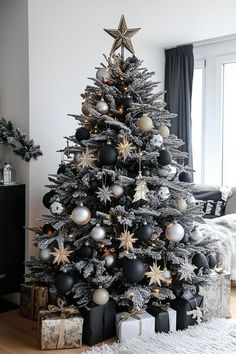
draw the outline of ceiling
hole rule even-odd
[[[162,47],[167,47],[187,43],[234,34],[236,33],[236,0],[155,0],[147,0],[143,1],[135,0],[100,0],[98,8],[102,14],[103,10],[109,7],[109,16],[102,15],[102,22],[108,27],[117,27],[120,14],[124,13],[129,27],[142,27],[142,32],[139,33],[139,38],[151,44],[157,44]]]

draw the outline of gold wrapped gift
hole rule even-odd
[[[50,305],[48,306],[48,310],[44,310],[40,311],[39,316],[39,332],[40,338],[41,350],[50,349],[62,349],[77,348],[82,346],[83,319],[80,314],[79,310],[74,306],[70,306],[64,307],[64,304],[62,300],[58,300],[58,306]]]
[[[26,284],[21,284],[20,299],[20,315],[27,318],[34,320],[38,320],[38,315],[40,310],[46,308],[48,304],[48,288],[44,285],[39,284],[35,283],[24,283]]]

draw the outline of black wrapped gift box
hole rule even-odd
[[[187,300],[182,297],[179,296],[171,302],[171,308],[175,309],[177,312],[177,329],[180,330],[186,329],[189,326],[193,325],[197,323],[197,319],[192,317],[192,315],[188,315],[187,312],[196,309],[196,307],[203,307],[203,296],[202,296],[198,294],[196,295],[195,295],[191,298]]]
[[[116,334],[116,303],[114,300],[110,300],[107,304],[103,305],[97,305],[93,304],[90,310],[81,307],[80,311],[84,319],[83,332],[83,343],[87,344],[87,345],[91,346],[108,339],[114,337]]]
[[[150,305],[146,310],[148,313],[154,317],[155,317],[155,332],[169,332],[169,315],[167,311],[158,306]]]

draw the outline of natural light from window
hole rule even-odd
[[[193,167],[196,172],[194,174],[194,183],[202,183],[202,166],[201,168],[202,162],[202,117],[203,105],[202,107],[203,101],[203,73],[204,69],[201,65],[194,68],[193,86],[192,97],[192,137],[193,159]]]
[[[236,97],[235,85],[236,79],[236,62],[229,63],[225,63],[223,66],[223,103],[222,107],[223,133],[223,159],[222,174],[223,184],[231,186],[236,186],[236,164],[234,163],[234,159],[236,151],[236,115],[235,111]]]

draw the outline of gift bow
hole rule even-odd
[[[134,308],[129,311],[129,312],[122,314],[119,320],[118,327],[119,328],[122,322],[128,320],[131,316],[139,321],[139,335],[143,334],[142,333],[142,323],[140,315],[144,313],[145,313],[145,309],[140,309]]]
[[[65,303],[62,299],[58,299],[57,301],[57,305],[59,306],[54,305],[50,305],[49,304],[47,313],[48,312],[52,314],[55,313],[60,313],[60,328],[59,332],[57,345],[57,349],[61,349],[64,348],[65,336],[65,324],[66,314],[80,313],[79,312],[79,311],[74,305],[66,306],[65,307]]]
[[[169,307],[170,309],[170,303],[161,304],[157,302],[153,302],[152,305],[155,306],[160,307],[162,310],[167,311],[168,309]]]

